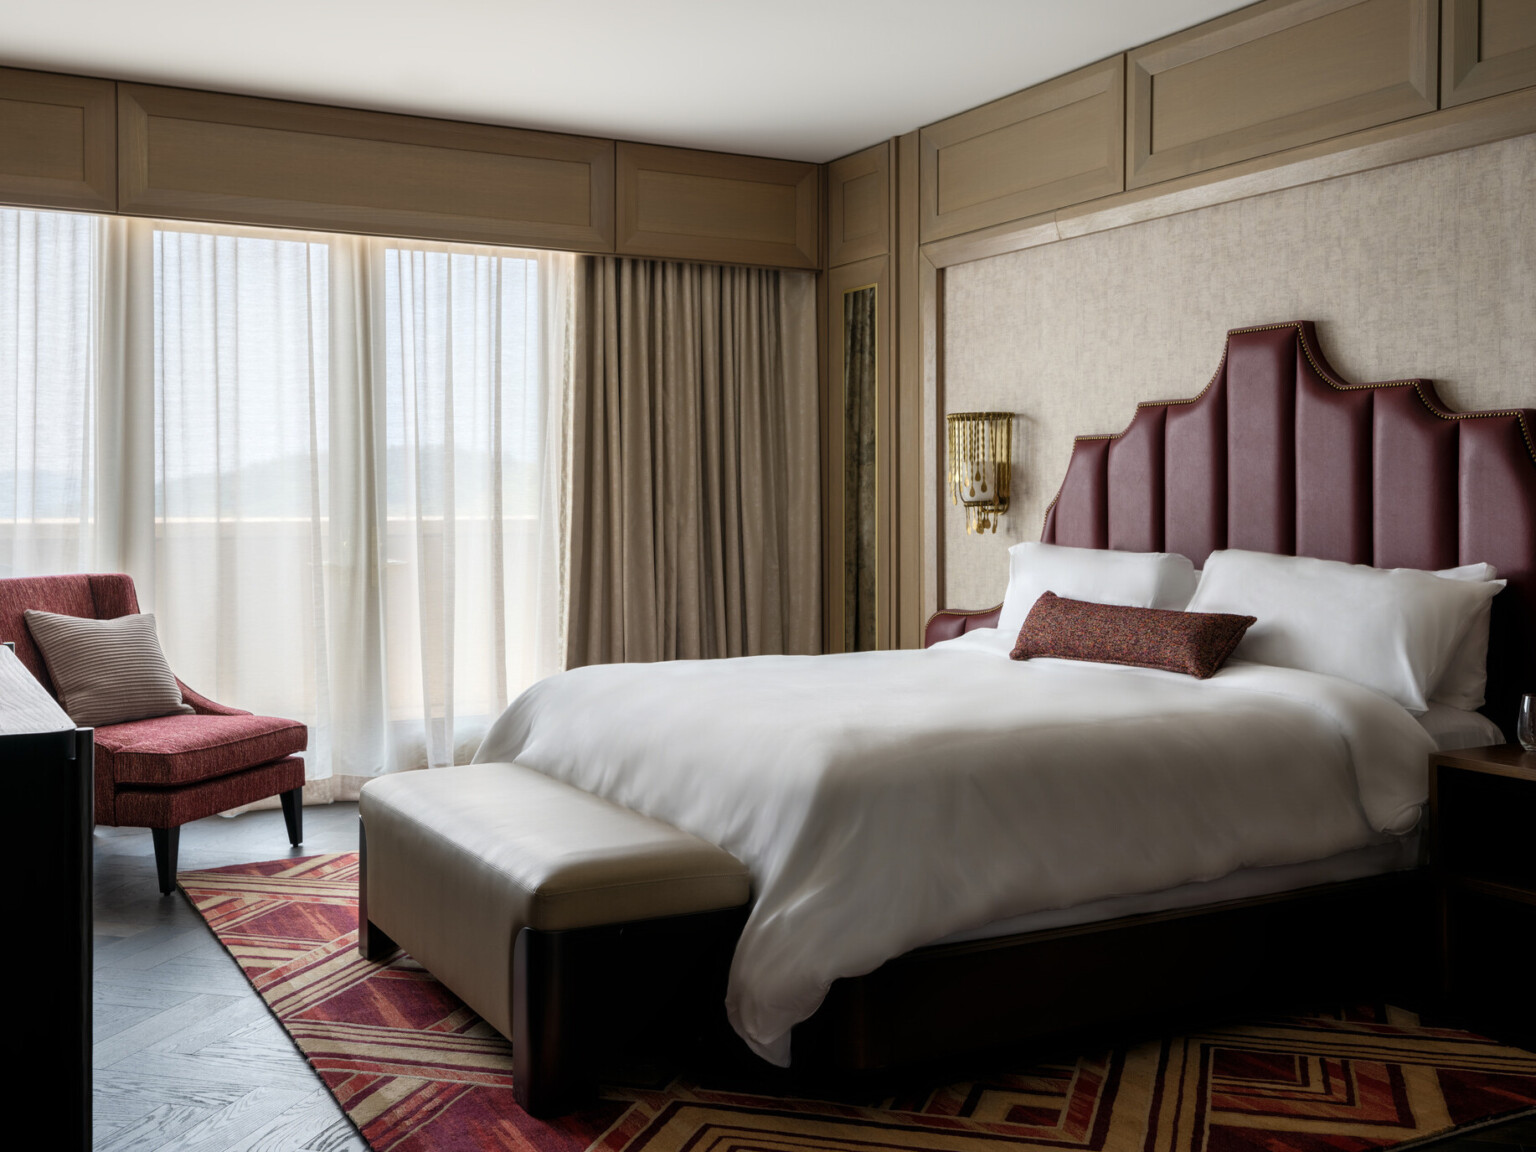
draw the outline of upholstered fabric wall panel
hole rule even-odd
[[[1227,476],[1225,456],[1216,454],[1213,447],[1227,434],[1227,410],[1225,389],[1218,389],[1205,404],[1179,404],[1167,406],[1165,445],[1166,457],[1176,459],[1188,456],[1212,461],[1210,467],[1200,471],[1171,471],[1165,486],[1165,529],[1163,550],[1189,556],[1202,555],[1227,546]]]
[[[1228,414],[1228,547],[1289,554],[1294,549],[1295,533],[1295,391],[1274,387],[1274,381],[1294,375],[1296,351],[1294,339],[1287,340],[1285,330],[1255,333],[1253,339],[1229,345],[1226,378]]]
[[[1065,487],[1061,504],[1064,525],[1054,542],[1066,546],[1089,548],[1105,548],[1109,546],[1107,518],[1104,511],[1107,503],[1108,479],[1108,451],[1111,441],[1107,438],[1081,440],[1072,456],[1068,470],[1070,481]]]
[[[1462,410],[1536,404],[1536,346],[1528,336],[1536,305],[1536,221],[1536,136],[1527,136],[1160,219],[950,268],[945,272],[943,410],[1011,410],[1017,413],[1013,505],[996,535],[966,536],[962,516],[943,505],[942,602],[951,607],[984,607],[998,602],[1006,585],[1006,547],[1020,540],[1037,539],[1047,504],[1062,481],[1074,435],[1124,430],[1141,400],[1186,398],[1198,393],[1212,376],[1213,332],[1303,317],[1315,318],[1332,362],[1346,380],[1431,377],[1447,404]],[[1164,548],[1196,555],[1224,545],[1226,519],[1210,512],[1225,501],[1226,477],[1211,474],[1167,486]],[[1167,412],[1166,452],[1198,451],[1215,411],[1174,405]],[[1409,460],[1374,458],[1395,484],[1445,487]],[[1427,567],[1454,563],[1455,544],[1425,544]],[[1447,445],[1427,432],[1423,458],[1441,469]],[[1420,558],[1383,553],[1377,563],[1419,565]],[[1390,404],[1377,396],[1375,419],[1390,418]],[[1343,530],[1302,523],[1300,533]],[[1303,460],[1297,482],[1311,483]]]
[[[1121,550],[1151,552],[1163,551],[1165,502],[1164,490],[1166,406],[1144,410],[1124,436],[1110,442],[1108,450],[1107,479],[1109,487],[1108,520],[1108,547]]]
[[[1458,539],[1449,526],[1456,522],[1453,513],[1458,500],[1459,439],[1457,425],[1451,422],[1425,423],[1417,418],[1418,397],[1404,390],[1374,396],[1372,465],[1377,489],[1398,492],[1402,499],[1379,510],[1373,528],[1373,554],[1378,565],[1436,570],[1457,565]],[[1417,535],[1408,530],[1427,510],[1434,530]],[[1429,392],[1432,402],[1444,406],[1437,393]]]
[[[1372,445],[1374,390],[1341,391],[1322,381],[1306,362],[1297,365],[1297,389],[1295,399],[1295,482],[1296,490],[1295,549],[1299,554],[1353,563],[1371,563],[1373,554],[1371,503],[1369,497],[1373,490]]]

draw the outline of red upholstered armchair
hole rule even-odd
[[[290,840],[296,846],[303,840],[300,794],[304,778],[304,763],[296,754],[307,747],[307,726],[291,720],[260,716],[214,703],[181,684],[183,699],[195,712],[103,726],[95,730],[95,821],[101,825],[151,828],[161,893],[174,889],[181,824],[280,794]],[[131,577],[119,574],[0,579],[0,640],[14,641],[18,657],[50,692],[57,694],[25,621],[27,608],[93,619],[109,619],[140,612]]]

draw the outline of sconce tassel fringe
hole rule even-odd
[[[967,533],[996,532],[1000,516],[1008,510],[1011,466],[1012,413],[1000,412],[953,413],[946,417],[948,440],[949,466],[948,478],[953,502],[964,506],[967,514]]]

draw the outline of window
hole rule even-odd
[[[567,371],[567,322],[574,258],[556,254],[17,211],[0,212],[0,425],[12,431],[0,449],[0,564],[8,575],[120,567],[136,576],[144,610],[154,610],[171,664],[186,682],[216,699],[311,724],[310,776],[351,776],[466,759],[507,701],[559,663],[560,424]],[[97,413],[110,398],[126,416],[111,426],[112,453],[99,451]],[[124,275],[102,276],[103,252],[122,255]],[[134,308],[133,284],[154,306]],[[102,314],[127,317],[116,331]]]

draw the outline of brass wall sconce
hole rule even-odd
[[[996,532],[999,517],[1008,510],[1011,467],[1012,413],[1000,412],[952,413],[946,417],[949,455],[949,480],[953,502],[964,506],[967,514],[967,533]]]

